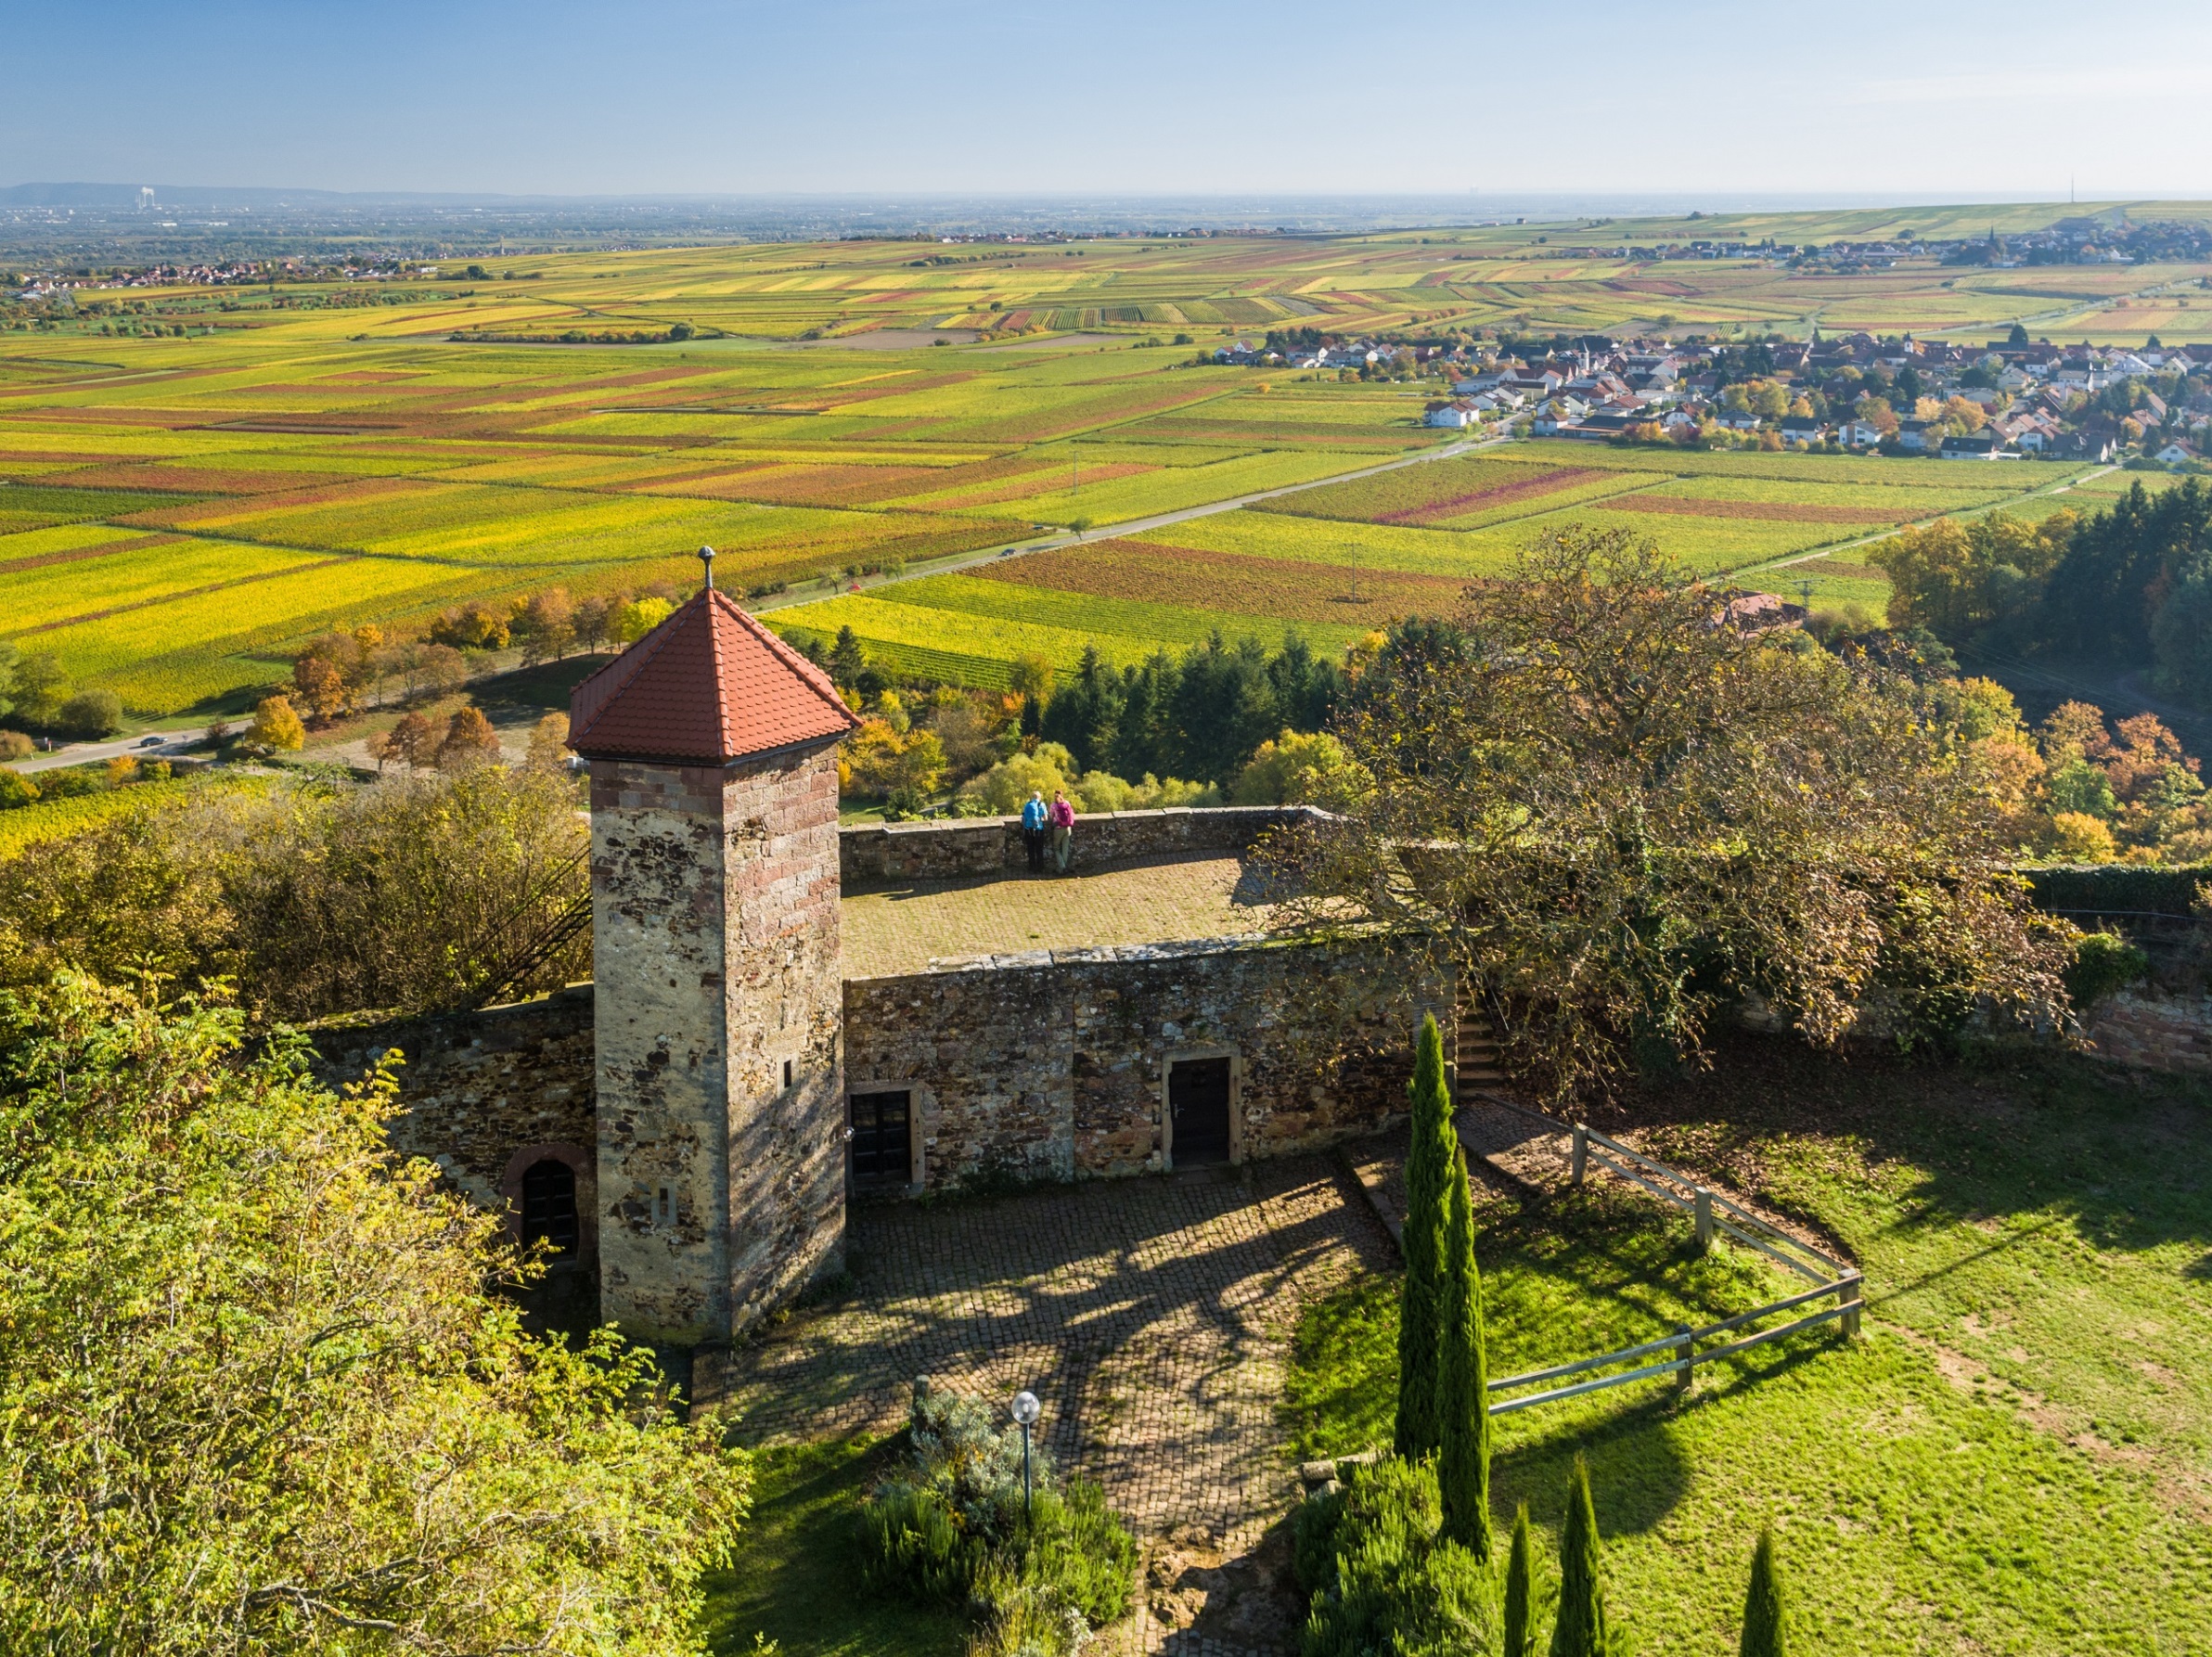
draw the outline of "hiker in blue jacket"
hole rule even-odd
[[[1034,790],[1022,811],[1022,828],[1030,872],[1044,872],[1048,836],[1048,810],[1040,791]]]

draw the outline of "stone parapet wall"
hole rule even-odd
[[[530,1145],[566,1144],[589,1153],[596,1141],[593,986],[585,983],[529,1002],[475,1012],[364,1025],[335,1024],[312,1032],[320,1080],[333,1086],[360,1080],[380,1054],[396,1047],[405,1057],[397,1074],[403,1112],[392,1127],[395,1150],[431,1161],[470,1199],[495,1211],[503,1205],[502,1186],[515,1152]]]
[[[2097,1056],[2130,1067],[2173,1073],[2212,1073],[2212,995],[2200,991],[2193,994],[2169,994],[2151,989],[2124,991],[2095,1004],[2084,1022]]]
[[[1024,866],[1025,854],[1018,816],[848,826],[840,830],[842,879],[846,887],[984,874]],[[1249,807],[1182,808],[1080,816],[1074,834],[1074,862],[1077,867],[1203,851],[1243,852],[1270,830],[1318,816],[1311,807]]]
[[[848,1086],[909,1089],[921,1143],[920,1185],[934,1189],[984,1178],[1066,1179],[1161,1171],[1172,1162],[1164,1136],[1166,1066],[1177,1058],[1228,1057],[1233,1060],[1232,1143],[1235,1161],[1253,1160],[1314,1149],[1384,1125],[1404,1110],[1410,1026],[1395,975],[1370,947],[1206,943],[1026,953],[945,963],[929,973],[848,982],[844,989]],[[1327,1044],[1301,1035],[1302,1015],[1333,1005]],[[1442,1011],[1451,1006],[1449,985],[1436,983],[1425,999]]]

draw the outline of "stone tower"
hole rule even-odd
[[[597,1065],[597,1181],[602,1316],[638,1339],[680,1345],[724,1342],[842,1255],[844,1182],[837,742],[857,723],[826,676],[710,584],[573,693],[568,745],[589,763]]]

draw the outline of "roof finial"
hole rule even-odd
[[[714,586],[712,563],[715,555],[714,550],[711,546],[701,546],[697,555],[702,562],[704,588],[711,591]]]

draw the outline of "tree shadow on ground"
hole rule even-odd
[[[1638,1082],[1591,1116],[1595,1125],[1649,1129],[1655,1153],[1755,1192],[1852,1248],[1835,1215],[1797,1208],[1764,1178],[1765,1150],[1782,1136],[1809,1136],[1844,1143],[1859,1169],[1886,1171],[1910,1182],[1894,1192],[1899,1229],[1977,1224],[2048,1212],[2063,1214],[2082,1242],[2100,1250],[2134,1252],[2172,1244],[2212,1245],[2212,1086],[2200,1080],[2125,1071],[2079,1056],[2020,1049],[2001,1050],[1948,1063],[1913,1062],[1883,1053],[1818,1054],[1786,1038],[1730,1032],[1717,1041],[1711,1068],[1668,1080]]]

